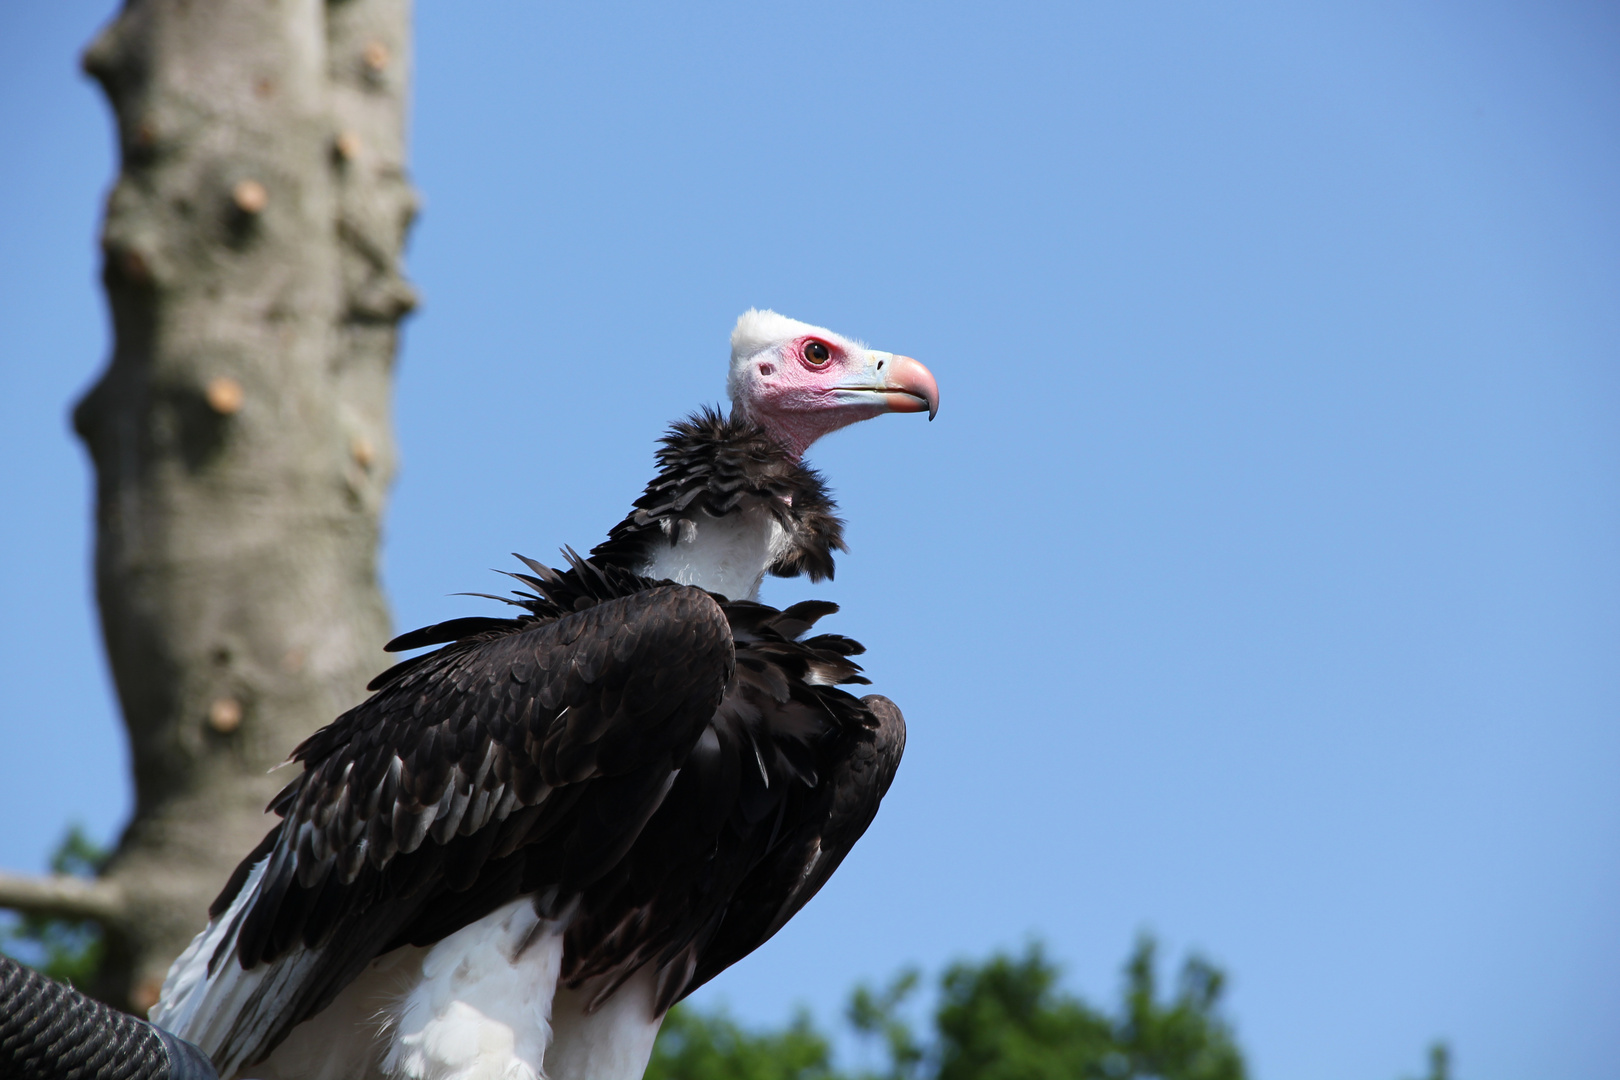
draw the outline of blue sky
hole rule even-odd
[[[1604,3],[1016,4],[535,5],[420,2],[412,164],[425,204],[408,263],[426,302],[407,330],[397,389],[403,468],[388,517],[385,580],[400,628],[482,609],[452,592],[498,587],[486,568],[598,540],[643,484],[661,425],[722,393],[726,333],[741,309],[767,305],[927,362],[943,389],[938,422],[890,417],[841,432],[811,452],[846,508],[852,549],[833,584],[773,583],[767,600],[823,595],[845,605],[832,627],[865,641],[875,684],[905,708],[912,736],[901,775],[873,830],[824,893],[777,939],[703,993],[752,1021],[779,1022],[801,1000],[830,1022],[853,981],[1045,937],[1079,993],[1111,999],[1120,962],[1142,928],[1227,967],[1233,1016],[1261,1080],[1415,1074],[1431,1038],[1450,1039],[1464,1080],[1620,1075],[1620,286],[1620,13]],[[107,354],[93,239],[112,165],[109,116],[75,59],[111,5],[61,0],[0,13],[0,583],[1,866],[38,869],[70,819],[111,838],[130,805],[121,736],[96,637],[87,576],[89,472],[65,416]]]

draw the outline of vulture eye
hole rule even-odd
[[[830,351],[827,345],[819,341],[812,341],[807,343],[803,350],[805,359],[813,365],[818,366],[825,364],[830,358]]]

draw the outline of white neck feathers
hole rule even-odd
[[[654,540],[648,561],[639,571],[643,576],[693,585],[735,600],[756,600],[761,582],[770,565],[780,557],[789,541],[788,532],[767,508],[753,507],[715,518],[701,511],[679,522],[674,543],[663,537]]]

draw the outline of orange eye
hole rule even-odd
[[[819,341],[810,341],[805,346],[803,352],[805,360],[813,365],[818,366],[824,365],[830,358],[830,351],[827,345]]]

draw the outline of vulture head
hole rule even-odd
[[[928,368],[909,357],[873,350],[829,330],[782,316],[773,311],[752,309],[740,316],[732,335],[732,355],[728,387],[736,412],[760,425],[797,459],[819,437],[852,423],[888,412],[928,412],[931,420],[938,409],[938,388]]]

